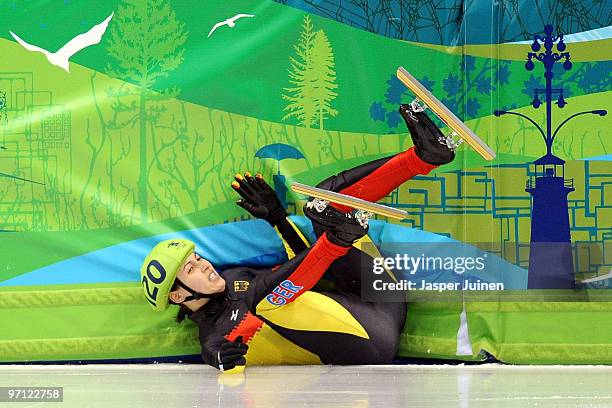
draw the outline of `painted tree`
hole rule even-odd
[[[331,102],[336,98],[337,94],[334,90],[337,89],[334,56],[329,40],[323,30],[319,30],[315,35],[311,55],[311,62],[313,73],[313,96],[316,108],[316,115],[318,119],[320,129],[324,128],[323,121],[328,118],[336,116],[338,112],[331,107]]]
[[[140,206],[140,217],[142,224],[148,220],[148,167],[149,169],[147,127],[150,115],[147,102],[175,97],[179,94],[177,88],[152,90],[158,80],[167,76],[180,65],[183,60],[185,50],[183,46],[187,38],[187,34],[182,23],[178,22],[168,0],[124,0],[119,6],[110,26],[109,38],[105,41],[108,55],[116,61],[106,67],[110,75],[137,85],[136,90],[127,92],[124,96],[132,96],[137,98],[137,111],[133,118],[139,122],[139,164],[138,199]]]
[[[296,57],[290,57],[289,82],[291,86],[283,89],[287,92],[281,96],[290,103],[283,109],[288,112],[282,119],[296,118],[300,125],[310,128],[315,120],[316,114],[316,110],[314,98],[313,77],[314,73],[312,65],[311,54],[313,48],[315,35],[310,17],[306,15],[303,20],[302,29],[298,43],[294,47]]]
[[[283,120],[294,117],[300,125],[310,128],[318,122],[319,128],[323,130],[323,122],[325,118],[337,116],[337,111],[331,108],[331,101],[338,95],[333,91],[338,87],[335,83],[335,65],[333,53],[330,43],[323,30],[315,32],[310,17],[305,15],[299,41],[294,47],[296,57],[290,57],[289,81],[293,86],[284,89],[288,93],[281,96],[290,103],[283,109],[290,112],[284,116]]]

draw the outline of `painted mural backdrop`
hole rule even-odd
[[[427,302],[410,304],[399,355],[478,359],[491,355],[508,363],[612,362],[612,302],[591,301],[612,284],[612,144],[608,132],[611,127],[612,3],[590,0],[562,2],[453,0],[411,1],[218,1],[120,0],[116,1],[50,0],[35,3],[15,0],[0,3],[0,361],[156,358],[198,354],[199,346],[194,325],[173,323],[173,309],[162,315],[151,313],[139,289],[139,263],[157,241],[176,236],[192,238],[217,266],[282,262],[282,245],[262,221],[250,220],[236,204],[230,184],[236,171],[262,172],[306,232],[311,230],[301,211],[304,198],[287,191],[291,180],[311,184],[348,167],[408,148],[412,142],[396,109],[414,98],[395,77],[397,66],[404,66],[498,153],[495,160],[487,163],[464,145],[452,164],[411,180],[385,199],[386,204],[407,210],[410,216],[401,222],[378,219],[369,232],[376,244],[388,240],[424,242],[458,241],[486,248],[515,272],[518,288],[546,288],[535,281],[537,244],[565,232],[563,267],[571,287],[585,296],[565,302]],[[550,45],[561,58],[547,67],[537,57]],[[539,187],[550,180],[559,185],[545,192]],[[262,236],[255,244],[249,237]]]

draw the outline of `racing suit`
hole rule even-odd
[[[221,273],[226,282],[226,293],[224,297],[212,299],[188,317],[198,325],[203,361],[216,367],[216,353],[222,343],[240,338],[249,346],[246,356],[247,365],[288,364],[380,364],[390,362],[398,350],[400,333],[406,319],[406,304],[399,302],[366,302],[361,299],[361,276],[363,268],[371,273],[373,257],[381,254],[364,253],[359,242],[369,240],[367,235],[351,247],[340,246],[329,241],[324,227],[315,222],[313,226],[318,240],[311,246],[291,220],[284,218],[276,228],[286,248],[289,260],[272,268],[257,269],[246,267],[238,267],[226,270]],[[418,174],[426,174],[436,167],[419,159],[413,148],[389,157],[376,160],[342,172],[319,183],[318,187],[375,202],[384,197],[404,182]],[[331,273],[336,287],[335,291],[314,291],[314,287],[327,270]],[[389,272],[379,276],[383,281],[393,282],[396,278]],[[344,212],[351,209],[338,205],[333,205]]]

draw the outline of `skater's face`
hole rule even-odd
[[[192,253],[181,267],[177,276],[183,283],[195,291],[205,294],[210,294],[222,292],[225,287],[225,281],[216,271],[210,262],[196,254]],[[181,287],[170,293],[171,299],[178,303],[182,302],[191,293]]]

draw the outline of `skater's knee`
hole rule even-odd
[[[409,149],[402,153],[402,163],[405,167],[414,169],[417,174],[425,175],[435,168],[439,167],[439,165],[429,163],[425,161],[417,154],[415,146],[409,147]]]
[[[382,344],[373,345],[372,350],[368,353],[363,355],[364,360],[361,364],[390,364],[397,354],[398,348],[398,341],[393,341],[391,342],[386,342]]]
[[[336,192],[342,189],[343,185],[346,184],[345,170],[335,175],[329,177],[316,185],[318,188]]]

